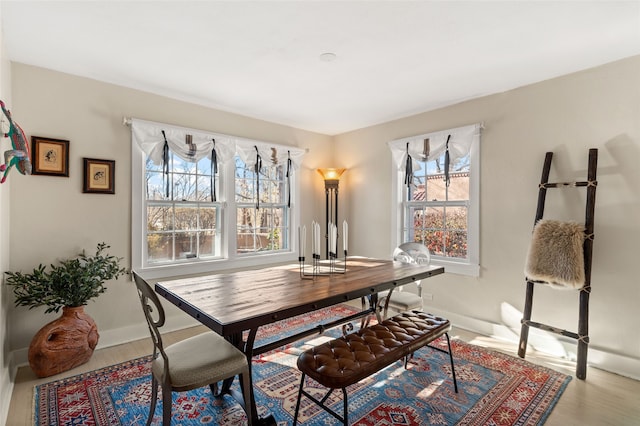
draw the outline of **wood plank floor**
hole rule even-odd
[[[575,364],[540,354],[528,353],[526,360],[543,365],[573,376],[565,391],[547,421],[546,426],[591,425],[640,426],[640,382],[590,367],[587,371],[587,380],[579,380],[574,377]],[[96,351],[88,363],[63,374],[39,380],[28,367],[19,368],[8,414],[7,426],[33,425],[32,408],[34,386],[49,381],[78,374],[121,362],[151,353],[151,340],[143,340]],[[517,345],[457,329],[449,335],[455,338],[517,356]],[[168,334],[164,337],[166,345],[204,331],[205,327],[196,327]]]

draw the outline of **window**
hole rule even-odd
[[[220,215],[223,207],[213,200],[212,185],[214,181],[212,173],[211,160],[204,158],[197,162],[187,162],[171,152],[168,157],[167,174],[164,174],[162,165],[155,165],[151,159],[147,157],[145,170],[146,184],[146,229],[147,261],[149,265],[159,265],[194,259],[206,259],[220,257]]]
[[[282,165],[263,166],[257,174],[254,168],[248,168],[238,157],[235,167],[235,184],[237,236],[237,254],[285,250],[289,248],[289,222],[287,205],[285,198],[287,187],[285,177],[286,171]]]
[[[405,242],[419,242],[429,249],[433,262],[445,265],[447,271],[477,276],[479,272],[479,207],[478,203],[479,187],[479,124],[397,140],[389,143],[395,160],[394,169],[394,240],[396,245]]]
[[[298,219],[298,193],[294,170],[299,167],[304,151],[298,148],[278,145],[139,120],[132,120],[132,260],[134,269],[145,269],[146,276],[152,278],[288,261],[297,259],[290,231]]]

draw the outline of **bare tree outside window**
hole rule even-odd
[[[212,171],[209,159],[205,158],[196,163],[186,161],[171,153],[169,161],[169,173],[165,175],[161,165],[155,165],[147,158],[146,165],[147,244],[148,261],[150,264],[172,262],[178,260],[212,258],[219,255],[216,250],[220,209],[219,203],[213,202],[211,196]]]
[[[263,165],[257,174],[254,169],[245,165],[240,159],[236,157],[235,194],[237,213],[237,254],[282,250],[287,249],[288,234],[289,230],[288,221],[288,208],[285,201],[286,189],[285,171],[283,165]]]
[[[469,155],[458,159],[451,165],[449,175],[450,181],[447,187],[443,168],[444,154],[438,158],[420,162],[420,170],[414,171],[413,180],[407,191],[407,198],[405,212],[406,216],[405,241],[412,241],[422,243],[428,247],[432,255],[453,258],[468,259],[467,246],[469,194],[470,159]]]

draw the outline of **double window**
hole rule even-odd
[[[433,262],[446,265],[446,271],[478,276],[479,270],[479,146],[480,125],[474,125],[396,140],[389,144],[394,158],[394,190],[395,198],[393,219],[394,223],[394,242],[398,245],[404,242],[419,242],[429,249]]]
[[[174,275],[291,260],[295,258],[290,229],[297,219],[298,193],[294,170],[299,166],[304,151],[298,148],[284,146],[137,120],[132,121],[132,258],[134,268],[146,269],[149,277]]]

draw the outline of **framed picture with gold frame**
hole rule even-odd
[[[32,174],[37,175],[43,175],[69,177],[69,141],[65,140],[41,137],[37,136],[32,136]]]
[[[83,193],[115,194],[115,160],[106,160],[87,158],[83,158],[84,167],[83,182]]]

